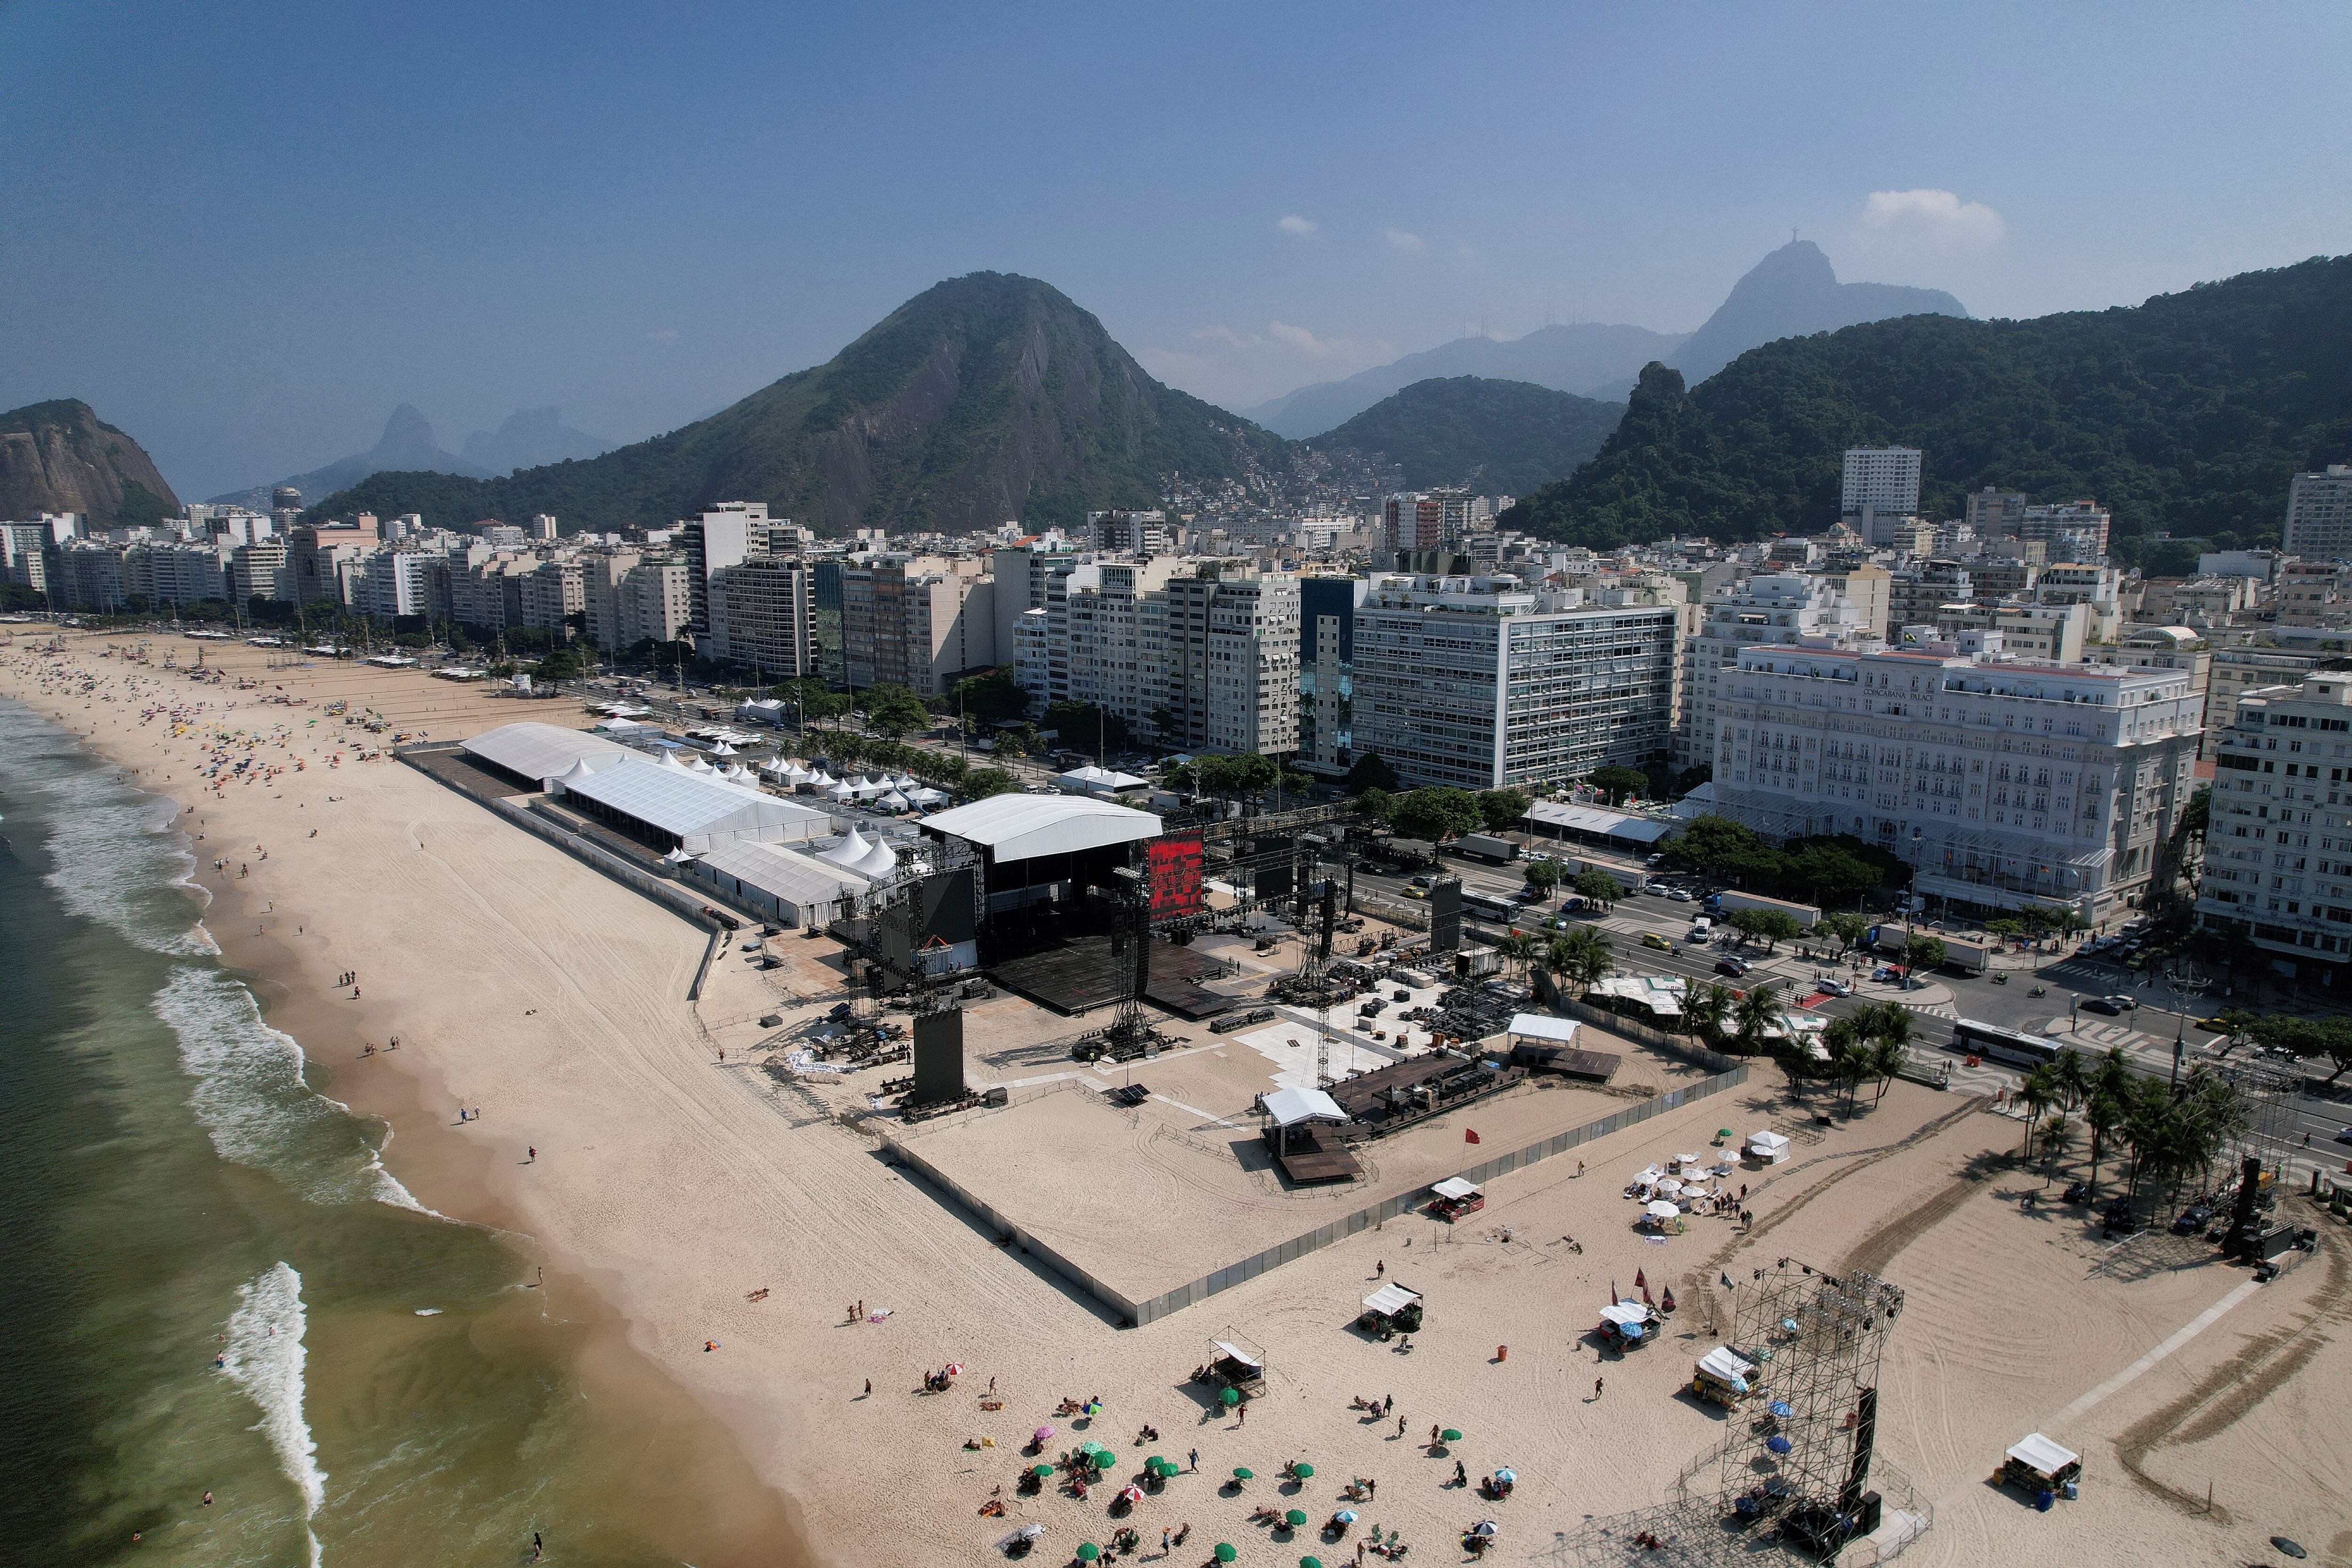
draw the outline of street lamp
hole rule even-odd
[[[2182,1001],[2200,995],[2210,987],[2210,981],[2203,977],[2187,977],[2182,968],[2177,966],[2166,971],[2166,977],[2174,995],[2176,1005],[2176,1038],[2174,1042],[2170,1082],[2177,1086],[2185,1052],[2185,1028],[2187,1009]]]

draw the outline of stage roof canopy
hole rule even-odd
[[[1067,854],[1153,837],[1161,832],[1160,817],[1104,800],[1082,796],[1010,795],[999,795],[920,818],[921,826],[988,848],[998,862]]]
[[[613,812],[677,837],[688,851],[699,853],[719,838],[795,839],[822,836],[831,831],[830,815],[712,776],[633,757],[583,780],[564,780],[565,792],[597,803]]]
[[[1526,819],[1538,825],[1633,845],[1649,846],[1672,832],[1672,826],[1650,818],[1589,806],[1541,801],[1534,803],[1526,813]]]

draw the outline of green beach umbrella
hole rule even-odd
[[[1241,1395],[1236,1389],[1227,1388],[1220,1392],[1219,1402],[1227,1408],[1231,1408],[1241,1404]]]
[[[1442,1430],[1442,1441],[1449,1443],[1459,1441],[1463,1439],[1464,1435],[1462,1431],[1451,1427]]]
[[[1320,1559],[1310,1555],[1301,1557],[1299,1568],[1324,1568]]]
[[[1091,1563],[1098,1560],[1101,1555],[1100,1548],[1091,1542],[1082,1542],[1076,1550],[1076,1556],[1079,1561]]]
[[[1723,1128],[1718,1130],[1717,1136],[1720,1138],[1729,1138],[1734,1136],[1733,1129]]]
[[[1108,1450],[1097,1449],[1090,1455],[1091,1461],[1097,1469],[1108,1470],[1116,1466],[1116,1456]]]
[[[1291,1472],[1296,1478],[1303,1479],[1312,1478],[1315,1474],[1315,1467],[1310,1463],[1303,1461],[1294,1462]]]
[[[1238,1555],[1237,1550],[1229,1543],[1218,1542],[1214,1548],[1213,1554],[1216,1561],[1221,1563],[1230,1563],[1235,1561]]]
[[[1254,1479],[1255,1471],[1245,1467],[1236,1467],[1232,1472],[1233,1477],[1238,1480],[1244,1480]]]
[[[1050,1477],[1054,1472],[1054,1467],[1049,1464],[1040,1463],[1033,1468],[1033,1474],[1041,1479]]]
[[[1307,1523],[1309,1517],[1303,1510],[1293,1509],[1286,1511],[1284,1517],[1286,1523],[1295,1529]]]

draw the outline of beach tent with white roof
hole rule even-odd
[[[583,763],[591,773],[616,764],[635,755],[628,748],[584,731],[537,721],[523,721],[497,727],[463,742],[462,749],[477,762],[499,774],[546,790]]]
[[[1790,1141],[1787,1136],[1766,1130],[1751,1132],[1746,1141],[1746,1153],[1766,1163],[1784,1163],[1788,1158]]]
[[[866,853],[850,865],[850,868],[877,881],[895,872],[899,858],[887,842],[877,837]]]
[[[873,803],[878,810],[893,813],[903,812],[908,808],[910,803],[907,796],[895,790],[880,797]]]
[[[819,852],[818,858],[841,867],[849,868],[867,854],[872,845],[863,837],[854,823],[842,843],[832,849]]]

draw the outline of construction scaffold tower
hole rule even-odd
[[[1775,1531],[1784,1542],[1818,1557],[1832,1556],[1852,1536],[1875,1527],[1879,1501],[1869,1487],[1877,1426],[1880,1364],[1887,1335],[1905,1301],[1901,1289],[1864,1272],[1839,1277],[1783,1258],[1736,1285],[1733,1352],[1757,1365],[1757,1391],[1732,1416],[1736,1427],[1721,1455],[1718,1515],[1727,1523]]]

